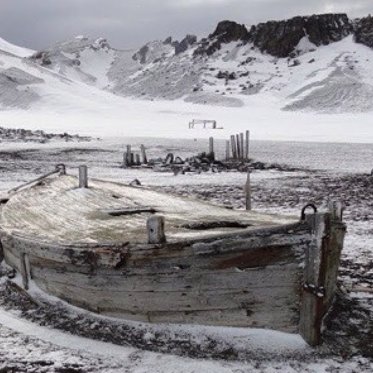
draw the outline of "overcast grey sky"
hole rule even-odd
[[[317,13],[344,12],[351,17],[363,16],[373,12],[373,0],[0,0],[0,37],[16,44],[36,49],[40,49],[67,38],[81,34],[94,37],[102,36],[108,39],[111,45],[117,48],[129,48],[138,47],[151,40],[158,39],[163,39],[170,35],[180,38],[189,33],[195,34],[199,37],[204,36],[213,31],[218,21],[228,19],[249,25],[272,19],[283,19],[298,15],[308,15]]]

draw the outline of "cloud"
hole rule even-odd
[[[373,7],[372,0],[310,0],[306,1],[292,0],[126,0],[122,1],[116,0],[0,0],[0,36],[14,43],[36,49],[44,48],[57,41],[63,40],[79,34],[95,37],[102,36],[107,38],[113,46],[119,48],[138,47],[150,40],[164,38],[171,35],[179,39],[189,32],[201,37],[212,32],[220,20],[229,19],[249,25],[272,19],[283,19],[295,16],[329,12],[346,12],[352,17],[358,17],[372,13]]]

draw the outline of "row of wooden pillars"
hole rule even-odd
[[[147,154],[146,156],[146,149],[145,147],[142,143],[140,146],[140,153],[135,153],[131,151],[131,145],[127,145],[126,148],[126,152],[124,152],[123,157],[123,167],[130,167],[134,165],[148,164]]]
[[[241,133],[235,135],[231,135],[229,140],[226,141],[226,160],[231,160],[229,159],[246,161],[249,160],[249,149],[250,135],[250,131],[246,130],[245,134],[241,132]]]

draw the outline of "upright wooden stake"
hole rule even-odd
[[[140,165],[141,163],[140,158],[140,154],[136,153],[135,155],[135,159],[136,165]]]
[[[213,137],[210,137],[209,140],[209,153],[214,161],[215,158],[214,149],[214,141]]]
[[[148,163],[147,159],[145,146],[142,143],[140,147],[140,148],[142,156],[142,160],[143,164],[147,164]]]
[[[131,145],[127,145],[126,147],[127,161],[127,165],[129,168],[132,164],[131,157]]]
[[[306,215],[306,223],[309,225],[311,234],[315,237],[315,243],[308,246],[305,255],[304,280],[303,290],[301,296],[300,321],[299,331],[306,342],[313,346],[320,344],[321,340],[321,332],[323,317],[331,305],[334,297],[339,264],[343,241],[346,228],[339,216],[341,212],[333,210],[336,212],[318,213],[310,215]]]
[[[21,253],[20,258],[20,270],[22,278],[22,283],[25,290],[28,290],[29,288],[29,276],[27,262],[28,259],[26,254],[25,253]]]
[[[229,160],[230,156],[230,143],[228,139],[226,142],[226,160]]]
[[[249,160],[249,145],[250,135],[250,131],[247,130],[246,132],[246,136],[244,137],[246,137],[245,152],[245,159],[248,160]]]
[[[237,158],[240,159],[242,158],[241,155],[240,141],[239,134],[236,134],[236,138],[237,150]]]
[[[241,155],[241,159],[244,159],[244,134],[242,133],[240,133],[240,143]]]
[[[149,244],[158,244],[165,243],[166,239],[164,229],[164,217],[162,216],[153,215],[147,219],[147,223],[148,241]]]
[[[79,166],[79,188],[88,188],[88,169],[86,165],[83,165]]]
[[[231,135],[231,139],[232,155],[233,159],[236,159],[237,157],[237,151],[235,137],[234,135]]]
[[[124,152],[123,155],[123,167],[127,168],[129,166],[128,163],[128,157],[127,152]]]
[[[248,169],[247,174],[247,178],[245,186],[245,196],[246,206],[246,210],[250,211],[252,209],[251,202],[251,181],[250,179],[251,169]]]

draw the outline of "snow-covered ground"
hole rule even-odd
[[[23,49],[12,48],[4,42],[0,42],[0,121],[2,126],[46,130],[52,132],[78,132],[83,135],[125,137],[134,136],[178,138],[205,138],[211,135],[217,138],[228,139],[230,135],[247,129],[251,131],[253,140],[271,140],[369,143],[373,141],[373,109],[371,101],[373,82],[373,72],[370,67],[373,59],[373,49],[355,43],[350,36],[338,42],[315,48],[305,48],[307,41],[301,42],[297,65],[292,66],[288,59],[278,59],[251,49],[250,45],[231,43],[225,45],[207,60],[195,60],[191,58],[192,49],[178,56],[169,56],[169,47],[161,43],[153,43],[152,47],[161,49],[144,65],[131,59],[134,51],[115,51],[102,39],[94,40],[78,39],[60,44],[49,50],[51,64],[40,64],[33,59],[20,58],[31,53]],[[178,83],[181,87],[188,86],[189,92],[173,97],[156,93],[175,90],[170,81],[186,75],[185,79],[196,76],[199,89],[193,93],[193,87],[185,81]],[[214,119],[223,129],[213,130],[198,128],[188,130],[188,122],[194,119]],[[236,72],[237,78],[230,80],[216,78],[219,71]],[[241,92],[242,86],[249,85],[261,88],[251,94]],[[236,101],[239,105],[224,105],[227,99]],[[149,96],[142,96],[141,91],[148,92],[153,89],[155,93]],[[158,61],[158,54],[165,56]]]
[[[252,176],[254,209],[297,214],[306,201],[313,200],[323,207],[329,198],[342,199],[347,204],[346,217],[348,228],[339,281],[343,294],[339,296],[324,347],[307,357],[299,352],[303,345],[295,336],[288,336],[280,343],[278,334],[258,333],[268,346],[255,358],[224,360],[225,355],[211,357],[204,349],[205,357],[192,358],[190,351],[178,351],[181,356],[145,351],[158,346],[120,347],[67,334],[66,330],[77,333],[79,328],[75,317],[65,319],[71,327],[61,326],[52,318],[49,323],[37,315],[47,315],[48,310],[33,309],[21,311],[11,300],[3,282],[0,288],[0,370],[35,372],[171,372],[372,372],[372,290],[373,283],[372,180],[369,174],[372,168],[373,116],[371,97],[373,82],[373,73],[370,68],[373,51],[346,38],[339,42],[314,49],[306,39],[300,43],[298,60],[276,59],[235,43],[227,44],[206,63],[190,60],[191,50],[177,57],[170,56],[169,46],[153,42],[145,67],[132,59],[132,51],[114,51],[101,39],[89,42],[83,38],[60,44],[52,50],[51,64],[42,65],[26,57],[33,53],[0,40],[0,124],[5,127],[33,129],[102,137],[102,141],[79,144],[0,144],[0,192],[52,169],[55,164],[63,162],[74,173],[78,164],[88,164],[90,176],[125,182],[138,178],[143,183],[171,193],[196,196],[216,203],[242,207],[245,175],[237,172],[177,175],[155,173],[148,170],[125,170],[120,167],[126,144],[138,145],[144,142],[150,156],[164,156],[170,151],[184,157],[207,149],[207,136],[215,136],[218,156],[223,156],[228,135],[249,129],[253,140],[251,147],[251,155],[261,161],[285,163],[305,169],[299,172],[256,171]],[[191,119],[215,119],[223,129],[187,129]],[[285,349],[291,344],[294,354],[290,357],[270,356],[270,342],[276,341]],[[225,344],[232,346],[256,347],[242,342],[242,335],[226,333]],[[216,77],[219,71],[239,73],[237,78],[228,81]],[[216,352],[222,339],[214,336],[210,348]],[[93,323],[90,315],[83,314],[77,319]],[[176,88],[169,85],[168,76],[177,80]],[[143,90],[152,92],[143,100],[139,99]],[[69,311],[61,306],[61,316]],[[188,92],[180,91],[179,87],[187,87]],[[38,325],[44,323],[54,330]],[[214,333],[221,336],[224,331]]]
[[[348,227],[339,281],[344,294],[337,301],[324,346],[311,352],[298,337],[269,331],[247,331],[240,329],[156,326],[136,325],[129,323],[117,324],[89,313],[58,303],[47,297],[50,306],[27,306],[27,300],[20,306],[4,287],[4,281],[0,285],[0,368],[6,371],[71,372],[246,372],[369,372],[373,371],[372,324],[373,304],[370,290],[373,285],[373,242],[370,225],[373,219],[371,179],[368,175],[370,170],[371,147],[363,144],[332,144],[252,142],[252,156],[270,162],[279,161],[304,168],[301,172],[255,171],[252,176],[253,204],[258,211],[279,212],[297,215],[306,201],[313,200],[320,206],[325,206],[328,198],[342,199],[348,204],[345,216]],[[150,170],[127,170],[119,168],[125,144],[147,144],[149,157],[163,156],[171,151],[184,157],[207,149],[207,140],[133,139],[105,139],[91,143],[9,144],[2,146],[0,154],[0,190],[5,190],[50,170],[56,163],[65,162],[70,172],[76,173],[76,165],[89,164],[89,176],[129,182],[136,177],[143,183],[171,193],[194,196],[220,204],[227,204],[240,208],[244,202],[242,188],[246,175],[236,172],[191,174],[175,176],[169,173],[156,173]],[[132,328],[127,341],[130,346],[121,347],[110,343],[128,324]],[[339,167],[338,160],[343,151],[348,167]],[[138,344],[138,334],[142,335],[149,344]],[[173,347],[167,354],[167,339]],[[315,168],[320,170],[312,173],[306,168]],[[321,159],[316,149],[322,149]],[[220,147],[223,155],[224,141]],[[87,335],[97,339],[86,339]]]

